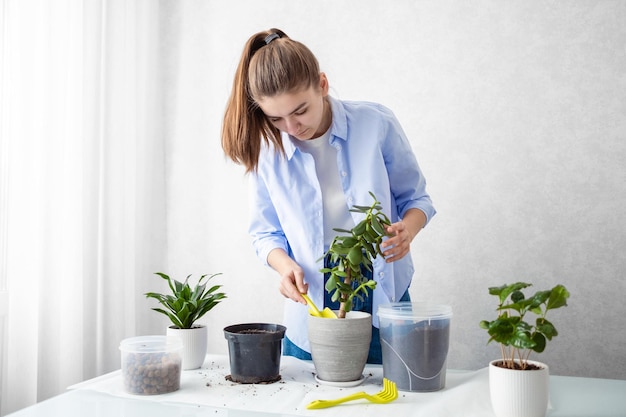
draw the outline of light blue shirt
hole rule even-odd
[[[426,182],[408,140],[393,113],[385,107],[376,103],[340,101],[329,96],[332,110],[332,122],[329,142],[337,151],[337,164],[347,207],[358,205],[369,206],[373,202],[370,191],[375,194],[392,223],[401,219],[409,209],[416,208],[424,212],[428,223],[436,213],[426,189]],[[249,229],[257,255],[266,266],[268,254],[276,248],[282,248],[302,267],[309,287],[309,295],[317,306],[323,306],[323,274],[318,271],[323,265],[322,258],[325,252],[322,195],[313,158],[310,154],[300,151],[294,144],[295,139],[283,132],[282,139],[286,155],[278,154],[270,144],[261,149],[257,172],[250,175],[250,205],[251,217]],[[374,278],[378,284],[373,296],[373,322],[378,328],[377,305],[398,301],[408,288],[414,271],[411,255],[387,264],[381,256],[374,260]],[[287,328],[287,337],[302,349],[310,352],[307,334],[307,307],[287,299],[285,306],[285,324]],[[363,214],[351,213],[356,225],[362,218]]]

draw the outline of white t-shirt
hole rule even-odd
[[[330,135],[330,127],[323,135],[318,138],[303,141],[295,140],[296,146],[303,152],[311,154],[314,158],[316,171],[321,190],[323,203],[324,244],[326,251],[337,232],[333,228],[351,229],[355,224],[350,213],[340,181],[339,171],[337,163],[337,150],[329,143]]]

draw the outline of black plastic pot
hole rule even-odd
[[[280,367],[281,349],[286,327],[278,324],[252,323],[227,326],[223,331],[228,343],[231,375],[229,379],[235,382],[247,384],[258,383],[271,383],[280,380]]]

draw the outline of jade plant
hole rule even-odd
[[[217,285],[207,288],[208,281],[215,276],[220,275],[220,273],[210,275],[206,274],[201,276],[195,286],[192,287],[189,283],[190,275],[182,282],[176,280],[161,272],[154,273],[168,282],[172,294],[162,294],[153,292],[149,292],[144,295],[148,298],[154,298],[165,308],[153,308],[152,310],[156,311],[165,315],[169,318],[175,328],[184,329],[189,329],[194,327],[194,323],[214,307],[227,296],[223,293],[217,292],[222,285]]]
[[[486,329],[490,337],[487,343],[494,342],[500,343],[502,360],[499,366],[506,368],[524,370],[529,368],[528,357],[533,352],[540,353],[544,351],[548,342],[558,335],[556,327],[546,318],[548,311],[567,306],[567,300],[570,295],[567,289],[562,285],[557,285],[549,290],[539,291],[527,298],[523,290],[533,285],[522,281],[497,287],[489,287],[489,294],[496,296],[500,300],[497,308],[498,316],[494,321],[481,320],[480,328]],[[530,317],[536,318],[533,323]]]
[[[329,278],[325,285],[325,289],[331,296],[331,301],[340,303],[338,318],[345,318],[347,312],[351,311],[354,297],[362,300],[369,295],[368,290],[374,290],[377,282],[366,277],[362,273],[362,266],[372,272],[372,262],[378,255],[383,256],[380,245],[386,235],[386,227],[390,225],[390,220],[382,211],[382,207],[374,194],[369,192],[374,200],[371,206],[364,206],[354,205],[349,211],[365,214],[365,218],[349,230],[337,228],[333,230],[341,234],[334,237],[324,257],[329,257],[331,267],[325,267],[319,270],[323,273],[329,273]]]

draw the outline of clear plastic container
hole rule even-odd
[[[449,346],[450,322],[452,311],[451,307],[447,305],[424,302],[399,302],[380,306],[377,313],[380,321],[380,333],[383,361],[383,369],[384,377],[396,383],[398,389],[404,391],[423,392],[436,391],[444,388],[445,384],[447,355]]]
[[[182,353],[183,345],[180,338],[173,336],[156,336],[141,336],[125,339],[120,343],[122,376],[125,390],[130,394],[151,395],[173,392],[180,388]]]

